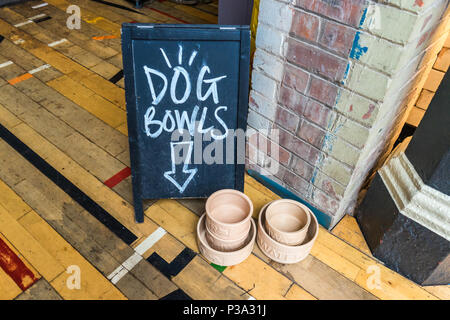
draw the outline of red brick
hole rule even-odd
[[[317,13],[330,18],[331,19],[353,26],[359,26],[362,14],[366,6],[365,0],[293,0],[294,5]]]
[[[284,86],[281,86],[279,95],[279,99],[278,99],[280,104],[293,111],[300,116],[303,112],[305,107],[308,100],[305,96],[299,93],[294,90]]]
[[[274,121],[282,127],[291,131],[295,132],[297,129],[299,122],[299,117],[291,112],[290,112],[285,109],[281,107],[277,107],[277,108]]]
[[[278,140],[280,145],[288,150],[291,150],[292,152],[292,141],[294,137],[293,135],[282,129],[279,126],[275,124],[273,130],[272,128],[272,133],[275,129],[279,136]]]
[[[285,170],[283,178],[283,181],[290,186],[299,192],[307,192],[309,186],[309,182],[291,172],[287,170]]]
[[[346,26],[330,21],[325,21],[323,27],[323,31],[319,39],[319,43],[325,47],[342,55],[348,57],[352,47],[356,31]]]
[[[278,160],[281,164],[288,166],[290,161],[291,153],[288,151],[275,144],[272,144],[271,150],[271,154],[275,160],[276,158],[274,154],[275,151],[274,146],[275,145],[276,150],[278,150],[279,151]]]
[[[308,102],[303,114],[304,117],[309,120],[325,129],[328,127],[328,123],[331,115],[331,109],[311,99]]]
[[[299,92],[304,93],[306,90],[309,78],[309,74],[301,69],[292,65],[289,64],[285,64],[284,71],[283,81],[282,83],[287,86],[296,90]]]
[[[291,153],[282,147],[274,141],[270,140],[262,134],[257,132],[251,135],[248,140],[250,148],[256,149],[251,152],[255,152],[257,149],[268,155],[274,159],[282,164],[288,166],[291,154]],[[271,134],[271,139],[273,136]]]
[[[347,64],[347,60],[331,54],[317,47],[304,43],[298,41],[292,38],[288,38],[288,45],[286,57],[288,61],[305,69],[315,74],[321,75],[333,81],[338,81],[342,79],[346,69]]]
[[[316,162],[319,156],[319,151],[307,143],[295,137],[292,137],[290,145],[291,145],[291,149],[287,148],[297,155],[303,159],[314,165]]]
[[[335,104],[337,93],[338,87],[329,82],[319,78],[311,77],[310,84],[308,91],[308,95],[313,98],[329,106],[333,107]]]
[[[319,189],[314,188],[313,195],[313,200],[316,205],[317,205],[318,209],[326,212],[334,216],[339,208],[339,203],[337,200],[330,197],[322,191]]]
[[[320,149],[322,148],[323,139],[324,139],[326,132],[320,128],[308,122],[309,121],[302,120],[299,131],[298,132],[298,136],[312,145]]]
[[[294,10],[293,20],[292,18],[291,32],[297,37],[307,40],[312,41],[316,41],[318,37],[319,32],[320,20],[318,17],[305,12],[297,11],[299,10]]]
[[[307,162],[302,159],[298,157],[293,156],[292,166],[291,166],[294,172],[301,176],[305,179],[309,181],[312,177],[314,167]]]

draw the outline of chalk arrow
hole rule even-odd
[[[167,171],[164,173],[164,177],[177,187],[180,193],[183,193],[186,188],[197,172],[199,168],[188,169],[188,163],[191,158],[192,151],[193,147],[193,141],[186,142],[170,142],[171,148],[171,157],[172,167],[171,171]],[[188,145],[188,149],[187,154],[183,161],[183,166],[182,173],[185,174],[186,178],[182,184],[176,181],[176,177],[180,175],[176,173],[175,154],[175,145]]]

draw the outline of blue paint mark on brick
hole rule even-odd
[[[361,17],[359,25],[359,28],[361,28],[365,21],[367,14],[368,8],[369,7],[365,8]]]
[[[343,76],[343,80],[341,80],[341,84],[345,84],[345,81],[348,77],[351,65],[351,62],[349,61],[346,67],[346,69]],[[340,97],[340,92],[338,92],[338,96],[336,100],[336,105]]]
[[[359,44],[360,36],[360,31],[356,32],[352,47],[350,54],[350,58],[352,58],[357,60],[361,59],[359,58],[368,51],[368,47],[366,46],[361,46],[360,42]]]

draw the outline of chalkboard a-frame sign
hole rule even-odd
[[[229,188],[243,191],[245,144],[237,138],[236,129],[246,130],[249,78],[250,32],[247,26],[191,25],[122,24],[122,43],[131,167],[136,222],[143,222],[143,200],[165,198],[203,198],[220,189]],[[230,138],[235,143],[228,149]]]

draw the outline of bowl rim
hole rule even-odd
[[[282,203],[284,202],[293,204],[300,208],[306,213],[307,219],[307,223],[301,228],[297,230],[293,231],[283,231],[277,228],[271,224],[267,218],[265,220],[273,229],[282,234],[285,234],[290,236],[299,233],[303,233],[306,228],[307,233],[309,231],[309,227],[311,223],[312,217],[311,219],[311,214],[313,214],[310,209],[303,204],[297,201],[289,199],[279,199],[271,201],[267,205],[265,211],[265,213],[270,206],[277,203]]]
[[[215,192],[209,196],[205,204],[205,211],[208,217],[209,218],[215,223],[225,226],[236,226],[247,223],[248,221],[252,216],[254,208],[253,209],[253,204],[250,198],[244,193],[240,191],[232,189],[222,189]],[[222,195],[220,194],[225,194],[227,193],[231,193],[239,196],[243,198],[249,205],[249,211],[244,219],[240,221],[232,223],[228,223],[220,221],[213,217],[208,211],[208,202],[212,201],[215,197]]]
[[[272,238],[267,232],[263,223],[262,222],[262,216],[267,208],[272,202],[277,200],[273,200],[262,207],[259,213],[258,220],[258,228],[269,240],[274,242],[278,245],[287,249],[293,250],[291,249],[296,248],[297,248],[308,245],[314,242],[317,237],[319,233],[319,224],[317,219],[314,214],[310,209],[305,206],[308,210],[308,212],[315,221],[316,226],[316,230],[314,236],[308,241],[298,245],[287,245],[279,242]]]
[[[205,231],[206,229],[205,219],[206,217],[206,213],[200,217],[198,222],[197,225],[197,238],[200,243],[214,253],[216,253],[220,255],[230,256],[241,252],[245,252],[248,247],[254,243],[256,239],[257,229],[255,221],[251,218],[251,227],[249,232],[253,232],[252,236],[249,242],[245,244],[242,248],[235,251],[223,252],[212,248],[209,244],[204,242],[200,236],[200,230],[201,224],[205,224]]]

